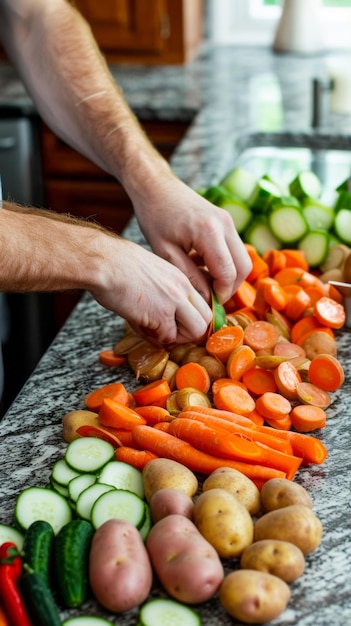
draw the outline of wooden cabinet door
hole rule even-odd
[[[105,0],[98,2],[94,0],[76,0],[75,5],[85,17],[90,24],[95,37],[99,45],[106,51],[111,50],[143,52],[148,53],[161,53],[165,45],[165,37],[167,33],[165,17],[167,13],[166,0]]]

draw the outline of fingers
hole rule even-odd
[[[208,269],[213,278],[213,288],[217,296],[218,300],[221,304],[225,303],[235,292],[251,270],[252,264],[249,256],[244,245],[236,231],[235,230],[224,246],[221,243],[221,250],[217,252],[220,256],[220,261],[216,262],[215,256],[216,252],[214,247],[206,258]]]

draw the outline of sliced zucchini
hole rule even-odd
[[[287,206],[283,206],[271,211],[268,217],[268,224],[273,234],[278,240],[286,245],[292,244],[298,242],[309,230],[308,224],[301,210],[295,207]]]
[[[79,496],[83,491],[96,482],[97,478],[95,474],[81,474],[71,480],[68,484],[68,496],[71,502],[76,503]]]
[[[222,186],[214,186],[207,189],[204,195],[208,200],[217,206],[226,210],[231,216],[237,231],[240,233],[246,228],[250,221],[252,214],[250,210],[246,204]]]
[[[351,210],[345,209],[341,209],[335,214],[334,225],[334,230],[336,235],[343,244],[351,245]]]
[[[72,520],[72,511],[66,499],[61,495],[53,490],[42,487],[28,487],[19,494],[16,500],[14,516],[16,524],[22,531],[27,530],[32,523],[37,520],[47,521],[52,527],[56,535],[62,527]]]
[[[303,214],[307,221],[308,225],[311,230],[318,229],[330,230],[333,225],[335,214],[333,210],[326,205],[312,199],[308,198],[303,203]]]
[[[15,544],[20,551],[23,547],[24,539],[24,534],[12,526],[6,524],[0,523],[0,545],[6,542],[10,542]]]
[[[256,186],[256,177],[250,172],[241,167],[236,167],[229,171],[225,177],[221,180],[220,185],[227,189],[230,192],[239,199],[246,203],[251,196]]]
[[[247,202],[249,207],[253,212],[260,213],[266,213],[270,207],[273,201],[281,197],[281,190],[273,183],[269,180],[261,178],[256,184],[254,189],[252,193]]]
[[[141,471],[124,462],[115,460],[110,462],[103,468],[98,477],[98,481],[113,486],[118,489],[123,489],[134,493],[143,499],[145,494],[142,475]]]
[[[139,618],[141,626],[168,626],[172,625],[183,626],[201,626],[201,619],[199,614],[193,609],[174,600],[166,598],[156,598],[145,603],[141,608]]]
[[[327,256],[329,249],[329,233],[326,231],[321,229],[310,231],[298,242],[298,249],[304,252],[309,267],[313,268],[318,267],[323,263]]]
[[[91,521],[91,511],[93,506],[98,498],[103,494],[114,489],[113,486],[102,483],[94,483],[85,489],[79,496],[76,502],[76,508],[75,506],[76,513],[79,517],[86,520]]]
[[[145,501],[134,493],[121,489],[113,489],[105,493],[100,496],[93,505],[91,512],[91,521],[94,528],[97,529],[105,522],[111,519],[121,519],[129,522],[139,529],[143,526],[145,520],[146,510]]]
[[[258,216],[252,220],[248,228],[243,235],[244,241],[254,246],[259,254],[261,255],[269,249],[279,249],[283,246],[280,241],[272,232],[268,224],[267,218],[264,216]]]
[[[300,173],[293,179],[289,185],[289,191],[291,195],[296,197],[301,201],[307,198],[312,198],[317,199],[320,197],[322,190],[322,186],[320,181],[317,175],[311,171],[307,170]]]
[[[292,196],[282,196],[272,201],[270,209],[273,210],[278,209],[284,207],[294,207],[300,209],[301,209],[301,205],[302,206],[300,202],[296,197]]]
[[[114,458],[114,448],[110,443],[101,439],[94,437],[81,437],[70,442],[67,447],[65,455],[65,460],[70,467],[78,472],[85,473],[95,473],[102,469],[109,461]]]

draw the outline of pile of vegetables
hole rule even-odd
[[[244,242],[251,244],[261,254],[272,248],[292,247],[304,251],[309,267],[318,267],[323,263],[331,246],[341,243],[351,245],[351,202],[350,179],[343,181],[338,187],[332,200],[323,200],[323,187],[317,175],[311,171],[303,171],[285,185],[272,180],[268,174],[258,179],[249,171],[236,166],[217,184],[199,192],[214,204],[228,211],[231,215],[235,225]]]

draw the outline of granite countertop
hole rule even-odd
[[[317,131],[311,128],[311,81],[314,76],[325,76],[325,55],[302,58],[294,55],[279,56],[264,48],[213,48],[205,46],[195,61],[184,67],[161,67],[153,68],[112,66],[112,72],[122,87],[128,101],[141,119],[154,118],[173,120],[182,119],[192,120],[189,130],[173,157],[172,165],[177,174],[193,187],[209,186],[234,165],[237,157],[243,149],[253,145],[269,145],[270,140],[302,146],[306,140],[327,146],[341,147],[347,154],[351,146],[351,119],[347,116],[331,116]],[[0,523],[12,523],[15,499],[20,490],[31,485],[46,486],[54,461],[62,456],[66,447],[61,435],[61,418],[68,411],[84,407],[83,397],[93,389],[114,380],[120,380],[132,391],[137,385],[133,374],[125,367],[116,370],[99,365],[98,357],[100,350],[111,347],[123,335],[124,321],[102,308],[89,295],[85,294],[1,422],[1,440]],[[349,398],[351,390],[349,337],[346,329],[337,332],[338,355],[345,368],[346,380],[342,388],[334,394],[326,429],[319,434],[330,454],[322,466],[303,467],[295,479],[306,487],[314,500],[314,510],[323,523],[324,534],[321,546],[307,558],[305,574],[291,586],[292,596],[288,608],[273,624],[285,626],[343,626],[351,622],[351,539],[349,530],[351,479],[351,439]],[[32,103],[7,64],[0,64],[0,108],[14,107],[33,114]],[[205,625],[229,626],[238,623],[225,614],[214,599],[198,608]],[[112,624],[124,626],[135,626],[137,619],[137,610],[110,617]],[[146,246],[136,223],[133,219],[124,235]],[[281,115],[273,118],[268,114],[273,105],[269,98],[274,93]],[[80,612],[107,615],[89,601]]]

